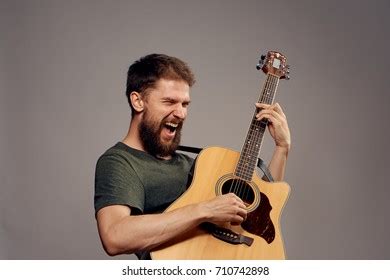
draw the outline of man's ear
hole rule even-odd
[[[132,105],[136,112],[140,113],[141,112],[144,110],[144,102],[140,93],[134,91],[130,93],[130,100]]]

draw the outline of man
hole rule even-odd
[[[150,54],[131,64],[128,71],[126,95],[132,111],[132,117],[128,133],[124,139],[108,150],[99,159],[96,166],[95,189],[95,208],[99,234],[105,251],[111,256],[126,253],[136,253],[139,258],[148,258],[151,249],[180,235],[204,222],[218,223],[223,222],[239,224],[245,220],[247,213],[246,207],[241,199],[232,193],[218,196],[208,201],[190,205],[163,214],[164,209],[186,190],[193,160],[189,157],[175,152],[179,144],[181,132],[190,102],[190,88],[195,82],[194,76],[188,66],[182,60],[162,54]],[[290,148],[290,134],[285,115],[279,105],[255,104],[263,110],[257,115],[259,120],[266,118],[270,121],[269,130],[275,141],[276,147],[269,168],[275,180],[282,180],[284,173],[288,152]]]

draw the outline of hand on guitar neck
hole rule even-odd
[[[284,177],[285,169],[287,158],[291,145],[291,138],[287,120],[286,116],[283,111],[281,107],[278,102],[272,105],[261,103],[256,103],[256,107],[259,108],[259,112],[257,113],[256,118],[260,121],[266,119],[268,122],[268,129],[275,143],[275,148],[274,153],[269,165],[269,169],[273,177],[277,181],[282,181]]]

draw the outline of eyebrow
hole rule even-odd
[[[178,102],[179,102],[179,100],[172,98],[168,97],[164,97],[163,99],[162,97],[162,101]],[[184,100],[182,103],[190,104],[191,102],[191,100]]]

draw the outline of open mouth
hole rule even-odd
[[[164,126],[172,133],[174,133],[176,130],[178,126],[179,125],[171,122],[166,122]]]

